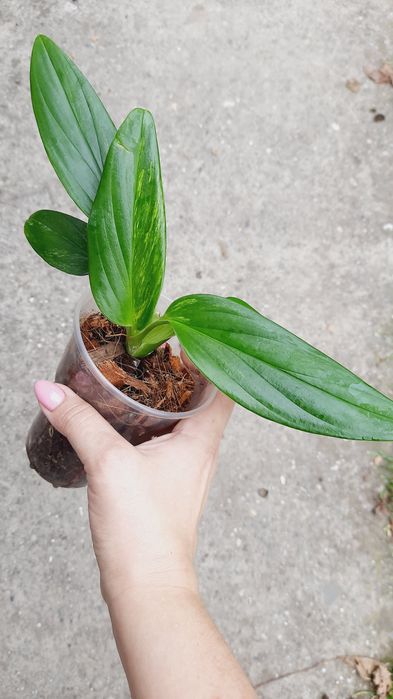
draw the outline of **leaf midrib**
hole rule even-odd
[[[85,159],[83,155],[67,134],[62,126],[54,114],[45,97],[38,83],[37,84],[38,89],[48,111],[52,118],[56,123],[63,134],[68,141],[75,149],[80,156],[82,160],[97,180],[97,177],[90,165]],[[85,195],[87,199],[91,202],[92,200],[90,195],[84,187],[78,182],[80,189]],[[63,164],[63,169],[70,174],[72,173],[69,168]],[[54,160],[49,154],[46,147],[45,149],[51,162]],[[82,209],[87,216],[89,213]]]
[[[102,172],[103,165],[98,162],[96,156],[90,143],[83,131],[77,114],[72,103],[69,98],[67,93],[58,74],[56,67],[48,50],[44,42],[42,42],[45,51],[61,88],[64,94],[73,114],[81,136],[83,140],[87,145],[93,159],[97,167],[99,172]],[[78,84],[81,88],[81,85],[72,63],[66,55],[65,57],[66,61],[73,74],[76,78]],[[81,90],[85,100],[89,112],[91,117],[91,112],[84,92]],[[95,133],[96,133],[94,120],[92,119],[94,126]],[[98,145],[98,138],[97,143]]]
[[[131,263],[129,273],[129,282],[131,302],[132,312],[135,326],[138,326],[138,318],[136,317],[135,296],[132,281],[134,277],[134,266],[137,262],[133,253],[134,242],[133,237],[137,195],[137,185],[139,169],[139,165],[142,151],[142,140],[144,144],[144,129],[145,111],[143,111],[141,121],[140,132],[138,140],[136,163],[134,169],[134,196],[132,210],[132,222],[131,233],[130,248],[129,246]],[[146,304],[144,305],[141,315],[145,312]]]

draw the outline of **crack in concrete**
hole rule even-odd
[[[339,655],[330,658],[326,658],[315,662],[308,666],[295,670],[290,671],[278,676],[272,677],[262,681],[255,685],[252,686],[256,689],[292,676],[298,674],[304,673],[316,668],[324,664],[340,660],[343,661],[347,657],[351,657],[353,656]]]

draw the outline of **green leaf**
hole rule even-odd
[[[108,150],[116,131],[115,127],[99,98],[90,84],[70,58],[48,37],[39,35],[34,42],[31,59],[30,77],[32,104],[39,131],[48,157],[67,192],[80,209],[88,216],[99,184],[103,167]]]
[[[131,327],[131,331],[136,333],[144,328],[151,319],[161,291],[165,267],[166,236],[165,213],[158,147],[153,117],[148,111],[137,108],[129,114],[118,131],[110,148],[88,226],[88,246],[90,285],[95,299],[102,313],[112,321],[118,324]]]
[[[172,303],[162,318],[171,323],[187,355],[202,373],[224,393],[241,405],[263,417],[300,430],[343,438],[365,440],[393,440],[393,402],[336,362],[294,335],[263,316],[249,306],[234,300],[208,295],[185,296]]]
[[[88,275],[87,238],[87,224],[72,216],[59,212],[47,210],[41,210],[32,214],[25,223],[24,230],[26,237],[33,249],[50,265],[64,272],[75,275]]]

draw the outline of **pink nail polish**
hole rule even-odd
[[[59,386],[52,382],[44,380],[40,380],[35,383],[34,388],[35,394],[38,401],[43,407],[50,411],[52,411],[60,405],[65,398],[65,393]]]

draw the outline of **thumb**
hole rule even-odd
[[[42,410],[54,428],[66,437],[84,465],[97,463],[107,449],[111,449],[118,444],[124,444],[124,440],[94,408],[78,396],[69,388],[61,384],[40,380],[35,383],[34,389],[36,397]]]

